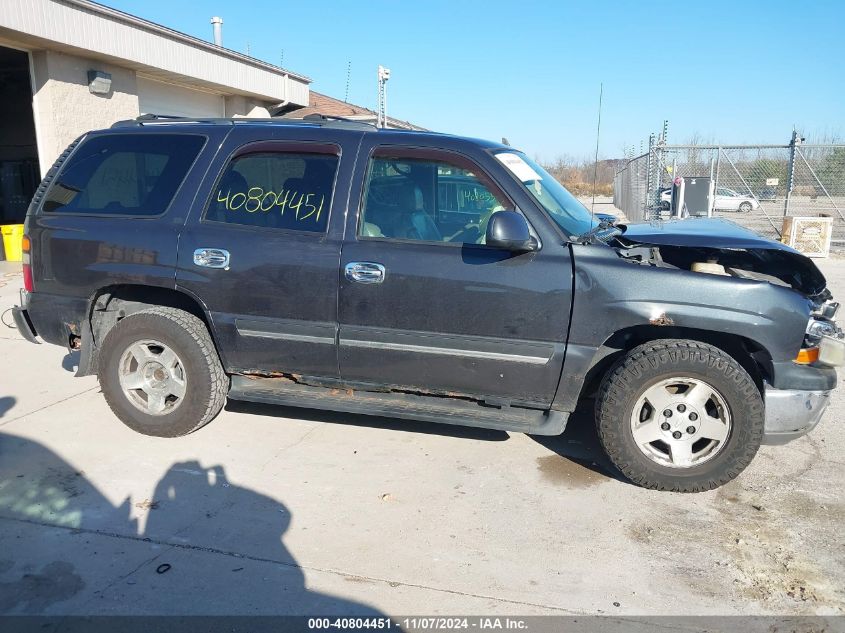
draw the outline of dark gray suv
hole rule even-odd
[[[845,362],[845,345],[834,319],[837,308],[816,265],[796,251],[721,220],[694,220],[635,226],[595,220],[577,200],[529,157],[506,145],[431,133],[388,131],[349,121],[193,120],[151,117],[89,133],[68,147],[40,185],[26,216],[25,289],[14,317],[23,336],[82,350],[78,375],[96,374],[115,416],[140,433],[172,437],[191,433],[213,419],[228,398],[546,434],[561,434],[579,401],[594,398],[597,433],[612,462],[631,480],[646,487],[684,491],[710,490],[740,474],[762,442],[782,443],[815,427],[836,384],[835,366]]]

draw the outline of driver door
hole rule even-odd
[[[494,211],[517,208],[499,185],[474,162],[460,154],[438,149],[383,146],[373,148],[367,160],[360,160],[356,182],[363,182],[358,215],[351,211],[342,248],[339,300],[339,361],[341,377],[348,382],[376,384],[420,392],[470,396],[479,399],[546,406],[551,402],[561,373],[571,295],[571,264],[567,248],[550,240],[537,252],[517,254],[484,245],[486,224]],[[448,197],[448,190],[467,192],[464,202]]]

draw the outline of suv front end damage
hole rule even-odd
[[[845,365],[845,335],[835,322],[839,304],[832,300],[823,275],[811,260],[788,246],[767,239],[726,220],[700,219],[625,226],[609,242],[623,259],[652,267],[687,271],[791,289],[806,300],[808,320],[802,345],[792,360],[773,361],[774,380],[764,380],[765,421],[764,444],[782,444],[805,434],[815,428],[828,404],[830,393],[836,384],[836,367]]]
[[[808,433],[816,427],[829,403],[830,394],[836,383],[836,372],[835,367],[845,365],[845,334],[834,321],[840,304],[828,299],[814,310],[808,323],[803,345],[796,358],[794,373],[800,373],[802,384],[800,388],[777,389],[767,384],[765,394],[766,416],[766,432],[763,443],[772,444],[782,444]]]

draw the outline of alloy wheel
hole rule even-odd
[[[657,382],[646,389],[639,398],[631,414],[630,427],[635,442],[640,451],[653,462],[673,468],[689,468],[703,464],[715,458],[724,448],[731,433],[732,423],[730,410],[724,398],[713,386],[702,380],[690,377],[674,377]]]

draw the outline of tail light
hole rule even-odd
[[[31,242],[28,236],[24,235],[22,238],[22,267],[24,287],[27,292],[33,292],[34,288],[31,264]]]

